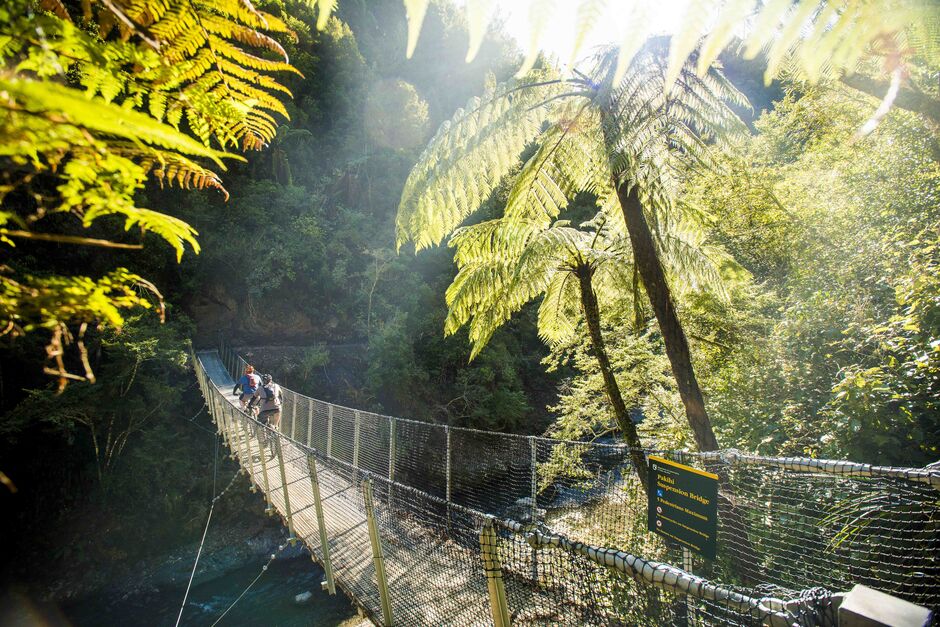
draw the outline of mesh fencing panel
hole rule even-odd
[[[886,469],[851,463],[747,456],[731,451],[704,454],[670,451],[645,451],[719,475],[719,519],[717,559],[696,559],[647,530],[647,497],[625,446],[510,435],[417,422],[334,405],[287,391],[278,433],[234,409],[204,370],[198,376],[217,422],[238,426],[226,440],[278,511],[300,510],[294,530],[322,561],[310,482],[309,460],[321,466],[324,502],[336,579],[374,618],[383,616],[370,556],[361,487],[364,478],[374,485],[374,514],[386,553],[392,611],[402,624],[485,624],[493,622],[481,530],[495,520],[494,555],[514,623],[589,624],[827,624],[833,620],[832,593],[861,583],[934,609],[940,604],[940,472],[924,469]],[[271,449],[278,439],[289,478],[285,491],[275,459],[262,463],[249,450]],[[243,370],[245,362],[225,347],[217,358],[233,377]],[[642,572],[630,569],[628,558],[655,565]],[[597,547],[616,547],[619,559]]]

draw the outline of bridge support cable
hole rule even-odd
[[[639,488],[626,446],[489,432],[402,419],[327,403],[285,390],[285,414],[293,422],[280,433],[265,429],[247,415],[234,411],[231,418],[259,438],[278,439],[291,504],[266,482],[267,463],[252,469],[255,482],[265,481],[269,510],[291,515],[295,535],[309,544],[316,559],[327,562],[336,586],[350,594],[378,622],[384,618],[383,601],[361,556],[370,554],[371,538],[359,477],[372,482],[373,524],[381,538],[389,605],[397,622],[409,625],[481,624],[493,621],[487,563],[499,565],[505,604],[513,609],[513,621],[565,624],[677,624],[692,620],[696,625],[827,624],[838,593],[858,583],[900,594],[923,605],[940,606],[940,576],[934,562],[940,506],[932,481],[940,472],[933,469],[892,469],[840,462],[745,456],[733,451],[703,454],[674,451],[645,451],[728,477],[729,491],[719,488],[718,559],[707,566],[708,581],[689,573],[687,555],[646,531],[646,494]],[[761,573],[760,586],[732,586],[722,582],[736,581],[732,557],[741,551],[742,539],[724,516],[731,506],[738,508],[754,548],[752,565]],[[209,375],[205,377],[209,397],[227,407],[234,403],[224,387],[234,385],[206,353]],[[492,559],[485,563],[480,529],[492,526]]]
[[[208,531],[214,510],[215,505],[234,484],[240,473],[236,472],[226,487],[221,492],[213,495],[207,517],[203,532],[194,562],[175,625],[178,627],[185,609],[188,598],[194,578],[204,547]],[[218,457],[215,457],[214,468],[213,473],[217,472],[217,467]]]

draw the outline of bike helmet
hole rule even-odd
[[[272,375],[268,374],[264,374],[263,376],[262,374],[262,381],[263,385],[267,385],[271,383],[273,379]]]

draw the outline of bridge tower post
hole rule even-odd
[[[530,518],[532,525],[536,525],[538,521],[537,516],[538,509],[537,504],[538,485],[537,470],[538,453],[537,452],[537,439],[533,436],[529,436],[530,452],[530,495],[531,503]],[[531,566],[530,575],[534,583],[538,581],[538,555],[537,550],[533,547],[530,552]]]
[[[272,516],[274,510],[272,505],[271,494],[267,465],[268,461],[265,457],[265,446],[268,438],[276,437],[273,430],[269,434],[267,425],[256,425],[255,430],[256,434],[260,434],[259,441],[259,459],[262,470],[263,485],[266,504],[265,513]]]
[[[223,444],[227,444],[226,434],[224,428],[224,417],[221,410],[222,408],[219,397],[219,394],[213,387],[210,392],[209,405],[218,433],[223,438]]]
[[[229,459],[236,460],[236,445],[233,438],[232,433],[231,419],[230,412],[235,410],[230,404],[227,409],[220,404],[220,414],[223,420],[223,429],[226,442],[230,450]]]
[[[359,410],[354,410],[354,435],[352,465],[358,469],[359,465],[360,435],[360,431],[361,419]]]
[[[251,454],[247,438],[244,438],[243,445],[238,448],[239,457],[241,457],[242,452],[244,452],[244,461],[242,464],[242,469],[245,474],[247,474],[251,464]],[[243,428],[244,422],[248,419],[234,415],[233,416],[233,429],[236,440],[241,444],[242,444],[244,432]]]
[[[492,519],[487,518],[480,532],[480,544],[485,576],[487,581],[491,612],[495,627],[510,627],[511,623],[508,607],[506,593],[497,551],[497,538]]]
[[[331,595],[335,595],[336,591],[330,557],[330,551],[321,498],[316,461],[314,457],[308,453],[306,457],[317,519],[323,566],[326,577],[327,589]]]
[[[232,460],[241,461],[241,456],[235,424],[236,424],[235,412],[237,411],[232,405],[228,405],[228,415],[227,424],[229,435],[229,440],[231,452],[230,457]]]
[[[364,504],[366,510],[369,532],[375,567],[377,583],[379,590],[385,627],[392,627],[393,623],[392,612],[384,562],[384,557],[381,540],[375,519],[372,486],[372,479],[365,479],[362,484]]]

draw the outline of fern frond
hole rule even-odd
[[[465,60],[469,64],[476,56],[482,44],[489,22],[490,16],[490,12],[496,0],[467,0],[465,7],[466,11],[469,37],[468,50]]]
[[[419,158],[404,186],[396,223],[398,245],[413,240],[418,250],[438,243],[461,222],[481,205],[505,174],[517,164],[518,156],[529,141],[538,135],[545,115],[542,103],[559,90],[557,81],[538,80],[547,76],[538,74],[518,83],[513,82],[500,86],[497,91],[484,97],[471,99],[466,108],[458,111],[451,120],[444,123]]]
[[[33,113],[60,117],[64,123],[99,133],[115,136],[179,152],[191,156],[208,158],[224,169],[223,158],[240,158],[233,154],[217,151],[207,147],[166,125],[160,123],[141,113],[98,100],[89,100],[75,90],[52,83],[19,78],[0,78],[0,90],[4,95],[7,107],[18,107]]]

